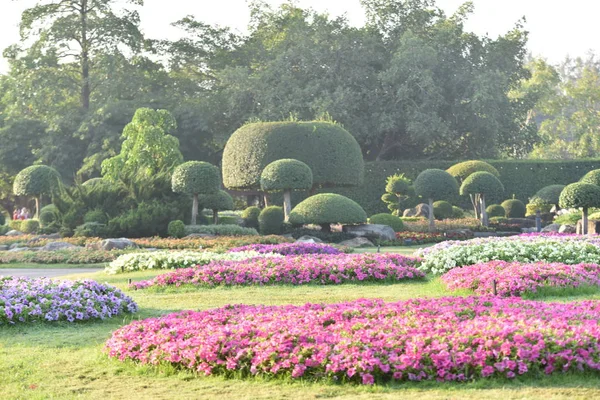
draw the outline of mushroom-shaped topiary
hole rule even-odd
[[[449,199],[456,195],[458,191],[458,184],[455,178],[445,171],[437,169],[427,169],[420,173],[414,181],[414,189],[416,194],[428,200],[429,204],[429,228],[432,232],[435,228],[433,205],[434,200],[440,200]]]
[[[330,224],[336,223],[345,224],[358,224],[367,222],[367,215],[360,205],[347,197],[338,194],[326,193],[311,196],[300,203],[290,212],[290,222],[295,225],[314,224],[321,225],[323,231],[331,231]]]
[[[267,192],[284,191],[284,217],[285,221],[289,221],[289,215],[291,211],[291,190],[307,190],[312,188],[313,182],[313,177],[310,167],[306,164],[300,161],[293,159],[281,159],[268,164],[263,171],[260,179],[261,189]]]
[[[218,193],[220,186],[220,176],[218,168],[207,162],[193,161],[189,161],[178,166],[174,171],[172,177],[172,192],[189,194],[193,196],[192,214],[191,221],[191,225],[196,225],[198,210],[199,195],[204,194],[208,195]]]
[[[555,185],[550,185],[542,188],[531,198],[530,203],[535,204],[541,204],[554,205],[559,206],[559,201],[561,193],[565,187],[565,185],[557,184]]]
[[[521,201],[517,199],[508,199],[501,203],[501,206],[505,209],[505,218],[524,218],[526,213],[526,205]]]
[[[498,179],[500,176],[498,170],[487,162],[476,160],[472,160],[468,161],[464,161],[454,165],[446,171],[456,178],[460,185],[472,174],[476,172],[488,172],[497,177]],[[473,195],[469,195],[476,216],[481,216],[481,211],[480,207],[481,201],[478,194]]]
[[[60,187],[60,174],[54,169],[44,165],[36,165],[25,168],[16,175],[13,185],[13,191],[16,196],[30,196],[35,198],[36,206],[36,212],[35,217],[38,218],[41,206],[41,197],[44,195],[51,195]]]
[[[588,231],[587,227],[588,223],[588,209],[592,207],[600,207],[600,187],[592,184],[578,182],[566,186],[561,193],[559,200],[559,204],[561,208],[578,208],[582,209],[582,222],[583,232],[585,235]]]
[[[452,217],[453,211],[452,204],[446,201],[442,200],[433,203],[433,205],[434,217],[439,220],[447,219]]]
[[[504,191],[504,187],[497,177],[491,173],[482,171],[480,172],[476,172],[467,177],[461,186],[460,191],[460,195],[478,195],[480,202],[481,216],[482,224],[487,227],[488,224],[488,219],[486,209],[485,200],[486,196],[500,196]]]
[[[388,177],[386,181],[386,193],[381,197],[382,201],[386,203],[389,210],[395,215],[400,215],[403,209],[403,204],[409,197],[414,196],[414,188],[412,187],[410,179],[406,178],[404,174],[395,174]]]
[[[218,211],[232,210],[234,208],[233,199],[230,194],[222,190],[220,190],[213,194],[202,195],[199,197],[199,201],[204,208],[211,209],[213,212],[213,222],[215,225],[218,224]]]
[[[580,182],[583,183],[594,184],[592,185],[600,186],[600,169],[590,171],[580,179]]]

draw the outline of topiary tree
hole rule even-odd
[[[539,190],[530,200],[530,204],[547,205],[554,205],[559,207],[559,201],[561,193],[565,187],[565,185],[557,184],[547,186]]]
[[[452,204],[446,201],[442,200],[433,203],[433,209],[434,217],[437,219],[441,220],[449,218],[451,218],[453,213],[453,208]]]
[[[449,199],[455,195],[458,191],[458,184],[455,178],[445,171],[437,169],[428,169],[421,172],[414,181],[414,187],[415,193],[423,198],[428,200],[429,208],[429,228],[432,232],[435,228],[433,206],[434,200],[439,199]]]
[[[587,224],[588,226],[588,209],[592,207],[600,207],[600,187],[592,184],[587,183],[577,182],[566,186],[561,193],[559,200],[559,204],[561,208],[580,208],[582,211],[582,226],[584,235],[588,233]]]
[[[346,224],[358,224],[367,222],[367,215],[360,205],[347,197],[338,194],[326,193],[312,196],[304,200],[295,207],[290,214],[290,222],[296,225],[313,224],[320,225],[323,231],[327,232],[331,232],[331,224],[335,223]]]
[[[501,206],[505,209],[505,218],[524,218],[526,214],[526,205],[521,201],[517,199],[508,199],[501,203]]]
[[[213,224],[218,224],[219,222],[218,211],[233,210],[234,206],[233,202],[233,198],[226,191],[220,190],[214,194],[200,195],[199,200],[204,208],[211,209],[213,212]]]
[[[175,238],[181,238],[185,236],[185,226],[182,220],[175,220],[169,222],[167,231],[169,236]]]
[[[291,190],[307,190],[312,188],[313,182],[313,177],[310,167],[306,164],[300,161],[293,159],[281,159],[268,164],[262,172],[260,180],[261,189],[266,192],[284,191],[284,221],[288,221],[291,210]]]
[[[600,186],[600,169],[598,169],[590,171],[583,176],[580,180],[581,183],[585,183],[592,184],[598,186]]]
[[[224,148],[222,165],[224,186],[231,189],[247,190],[260,188],[260,177],[266,166],[274,161],[282,159],[295,159],[303,162],[310,167],[313,177],[313,187],[356,186],[362,182],[364,171],[364,163],[360,147],[352,135],[335,122],[312,122],[263,122],[246,124],[233,133]]]
[[[463,209],[459,207],[455,206],[453,206],[452,209],[453,209],[452,218],[455,219],[460,219],[465,217],[465,214]]]
[[[244,226],[251,228],[259,229],[259,224],[258,219],[261,212],[260,207],[252,206],[247,208],[243,211],[241,216],[244,222]]]
[[[488,172],[499,178],[500,175],[497,169],[488,163],[480,160],[470,160],[455,164],[446,171],[456,178],[460,185],[472,174],[476,172]],[[481,202],[477,194],[469,196],[476,216],[479,218],[481,214],[480,206]]]
[[[386,225],[392,228],[396,232],[401,232],[404,228],[403,221],[399,217],[390,214],[380,213],[381,214],[376,214],[370,217],[368,222],[371,224],[375,224]]]
[[[491,173],[481,171],[483,172],[476,172],[467,177],[461,186],[460,191],[460,195],[477,195],[480,201],[481,221],[484,226],[488,226],[488,218],[486,210],[485,200],[486,196],[500,196],[504,191],[504,186],[496,176]]]
[[[403,204],[410,196],[414,196],[414,189],[412,186],[412,182],[403,174],[395,174],[388,177],[386,181],[386,192],[381,198],[383,202],[387,204],[387,208],[395,215],[399,216],[404,208]]]
[[[284,215],[283,208],[278,206],[269,206],[262,210],[258,217],[259,229],[260,233],[264,235],[281,234],[282,227],[284,222]]]
[[[486,208],[486,212],[489,218],[501,217],[505,217],[506,213],[506,212],[503,206],[498,204],[494,204],[492,205],[491,205]]]
[[[193,200],[191,221],[191,225],[196,225],[197,221],[199,198],[200,194],[206,195],[217,194],[220,188],[220,176],[218,168],[207,162],[194,161],[190,161],[180,165],[174,170],[171,181],[172,188],[173,192],[189,194],[193,196]]]
[[[16,196],[30,196],[35,198],[36,206],[36,210],[35,217],[38,218],[41,207],[41,199],[43,195],[52,195],[60,188],[60,175],[56,170],[50,167],[42,165],[35,165],[24,169],[16,175],[13,185],[13,191]]]

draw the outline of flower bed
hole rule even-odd
[[[570,264],[587,263],[600,264],[600,241],[596,238],[566,236],[568,237],[522,236],[512,236],[514,237],[476,239],[465,241],[449,241],[437,244],[431,247],[419,250],[414,254],[424,259],[419,269],[436,274],[442,274],[454,268],[469,265],[495,260],[514,261],[529,263],[539,261],[554,262]]]
[[[473,238],[473,233],[451,232],[417,232],[404,231],[400,232],[396,232],[396,240],[392,242],[384,242],[384,245],[418,245],[423,244],[438,243],[449,240],[465,240]]]
[[[138,289],[146,288],[152,286],[164,286],[188,284],[204,286],[233,285],[263,285],[286,284],[298,285],[311,283],[324,284],[339,284],[349,282],[360,282],[370,281],[374,282],[389,281],[393,282],[406,279],[415,279],[424,277],[424,273],[415,268],[417,259],[395,254],[342,254],[338,255],[319,255],[291,256],[276,258],[256,258],[245,262],[223,261],[214,262],[204,266],[178,270],[159,276],[147,281],[133,282],[131,286]]]
[[[106,345],[109,356],[124,360],[130,359],[143,364],[167,363],[209,375],[237,371],[243,374],[320,378],[372,384],[376,381],[419,381],[423,380],[462,381],[494,376],[511,378],[531,372],[542,371],[546,373],[600,369],[600,327],[597,322],[600,317],[600,302],[548,303],[522,300],[518,298],[480,297],[417,299],[392,303],[364,299],[338,304],[308,304],[301,306],[258,306],[236,305],[199,312],[187,311],[132,323],[114,332]]]
[[[231,249],[230,252],[235,252],[254,251],[260,253],[274,253],[284,255],[322,254],[341,254],[343,251],[331,245],[314,243],[303,243],[300,242],[296,243],[268,244],[252,244]]]
[[[74,281],[57,281],[46,278],[36,279],[8,277],[0,277],[0,326],[8,324],[27,322],[52,321],[66,321],[71,322],[95,319],[106,319],[126,312],[132,313],[137,311],[137,305],[133,300],[114,287],[88,280]]]
[[[0,264],[21,263],[58,264],[90,264],[110,262],[116,259],[121,255],[125,254],[129,251],[115,250],[108,251],[83,248],[80,249],[70,249],[50,251],[36,251],[0,252]]]
[[[585,285],[600,286],[600,266],[596,264],[580,264],[570,265],[558,263],[549,263],[541,262],[525,264],[517,262],[495,261],[456,268],[444,274],[441,278],[450,290],[463,289],[471,289],[477,294],[491,294],[493,290],[493,282],[496,282],[497,294],[505,296],[515,296],[528,292],[535,293],[540,287],[557,287],[561,288],[574,287]]]
[[[240,261],[252,258],[263,258],[282,257],[279,255],[270,253],[264,254],[252,251],[232,253],[199,252],[187,251],[157,251],[153,252],[130,253],[121,256],[112,262],[105,268],[105,272],[109,274],[114,274],[141,270],[158,269],[177,269],[200,265],[204,265],[214,261]]]
[[[228,237],[224,236],[216,238],[185,238],[179,239],[154,237],[154,238],[131,239],[141,247],[146,247],[164,249],[207,249],[218,252],[226,251],[232,248],[252,244],[275,244],[289,242],[293,240],[278,236],[273,235],[269,236],[250,236]]]

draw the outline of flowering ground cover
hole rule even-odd
[[[252,258],[268,258],[281,257],[277,254],[268,253],[263,254],[253,251],[247,251],[232,253],[222,253],[194,251],[158,251],[154,252],[145,252],[124,254],[105,267],[105,273],[112,274],[142,270],[159,269],[175,269],[208,264],[214,261],[240,261]]]
[[[240,236],[230,237],[224,236],[209,238],[185,237],[180,239],[155,237],[149,238],[131,239],[141,247],[157,248],[162,249],[209,249],[216,252],[226,251],[232,248],[252,244],[274,244],[290,242],[294,240],[282,236],[272,235],[267,236]]]
[[[423,278],[425,274],[415,268],[418,260],[410,257],[389,253],[387,254],[354,254],[290,256],[274,258],[256,258],[242,262],[230,261],[216,261],[206,265],[178,270],[158,276],[150,280],[135,282],[130,285],[135,288],[141,289],[153,286],[164,286],[188,284],[203,286],[237,285],[267,285],[286,284],[297,285],[314,283],[319,284],[338,284],[350,282],[394,282],[407,279]]]
[[[36,279],[5,277],[0,277],[0,325],[28,322],[51,321],[66,321],[70,322],[94,319],[105,319],[124,313],[132,313],[137,311],[137,304],[117,288],[90,280],[68,281],[57,281],[46,278]]]
[[[52,251],[36,251],[0,252],[0,264],[28,263],[43,264],[94,264],[110,262],[116,259],[121,255],[125,254],[131,250],[114,250],[108,251],[85,248],[76,248],[74,249],[68,249]]]
[[[414,254],[424,259],[419,269],[436,274],[442,274],[454,268],[495,260],[514,261],[529,263],[538,261],[555,262],[568,264],[589,263],[600,264],[600,239],[592,237],[572,236],[537,236],[517,236],[498,238],[497,237],[462,241],[446,241],[418,251]]]
[[[327,244],[311,243],[304,243],[298,242],[296,243],[266,244],[252,244],[231,249],[229,252],[243,252],[252,251],[260,253],[274,253],[284,255],[324,254],[340,254],[344,252],[336,247]]]
[[[492,261],[453,269],[440,277],[450,290],[463,289],[471,289],[477,294],[491,294],[493,290],[493,282],[495,281],[498,294],[504,296],[516,296],[527,292],[534,293],[543,287],[570,288],[575,288],[586,285],[600,286],[600,266],[596,264],[580,264],[570,265],[559,263],[548,263],[544,262],[528,263],[497,261]]]
[[[405,381],[437,380],[442,381],[464,381],[494,376],[513,378],[519,375],[541,371],[546,374],[568,371],[600,371],[600,302],[547,303],[511,298],[487,297],[417,299],[392,303],[376,300],[363,299],[337,304],[306,304],[302,306],[261,306],[233,305],[201,312],[188,311],[134,322],[115,331],[105,346],[109,356],[146,364],[168,363],[209,375],[235,371],[255,375],[260,374],[356,381],[365,384],[388,380]]]

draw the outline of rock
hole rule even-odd
[[[98,250],[120,250],[130,248],[138,248],[139,246],[132,241],[126,238],[119,238],[117,239],[106,239],[95,243],[89,244],[85,247],[92,248]]]
[[[497,236],[498,235],[494,232],[474,232],[473,234],[475,238],[484,238]]]
[[[396,236],[394,231],[391,227],[387,225],[375,224],[365,224],[361,225],[347,225],[343,226],[342,231],[348,233],[357,237],[366,237],[377,238],[381,240],[390,241],[395,240]]]
[[[7,245],[0,245],[0,251],[7,251],[9,250],[9,246]]]
[[[548,233],[551,232],[558,232],[561,226],[562,225],[554,223],[546,226],[542,229],[542,232]]]
[[[42,235],[38,235],[32,238],[27,241],[28,244],[32,244],[37,242],[41,240],[54,239],[61,239],[61,238],[60,234],[56,233],[52,233],[54,234]]]
[[[588,220],[588,234],[600,234],[600,221],[598,220]],[[582,220],[578,220],[576,228],[576,233],[579,234],[583,234],[583,227]]]
[[[23,243],[14,243],[9,246],[9,250],[11,250],[15,248],[25,247],[25,244]]]
[[[429,205],[424,203],[420,203],[422,204],[419,204],[414,208],[404,210],[403,215],[405,217],[420,217],[429,218]]]
[[[561,225],[558,231],[560,233],[576,233],[576,227],[573,225]]]
[[[216,238],[216,236],[214,235],[209,234],[205,233],[193,233],[186,236],[184,237],[187,238]]]
[[[344,241],[339,243],[340,246],[353,247],[373,247],[374,245],[371,241],[364,237],[356,237],[356,238]]]
[[[533,227],[531,228],[521,228],[521,232],[524,233],[535,233],[537,232],[537,228]]]
[[[8,252],[16,252],[27,251],[31,249],[28,247],[14,247],[9,249]]]
[[[8,232],[7,231],[6,236],[20,236],[24,235],[24,233],[16,230],[12,230]]]
[[[39,249],[42,251],[51,251],[69,249],[78,248],[78,246],[65,242],[52,242],[48,243],[44,246]]]
[[[307,235],[304,235],[297,239],[296,242],[303,243],[322,243],[324,242],[320,239],[319,238]]]

